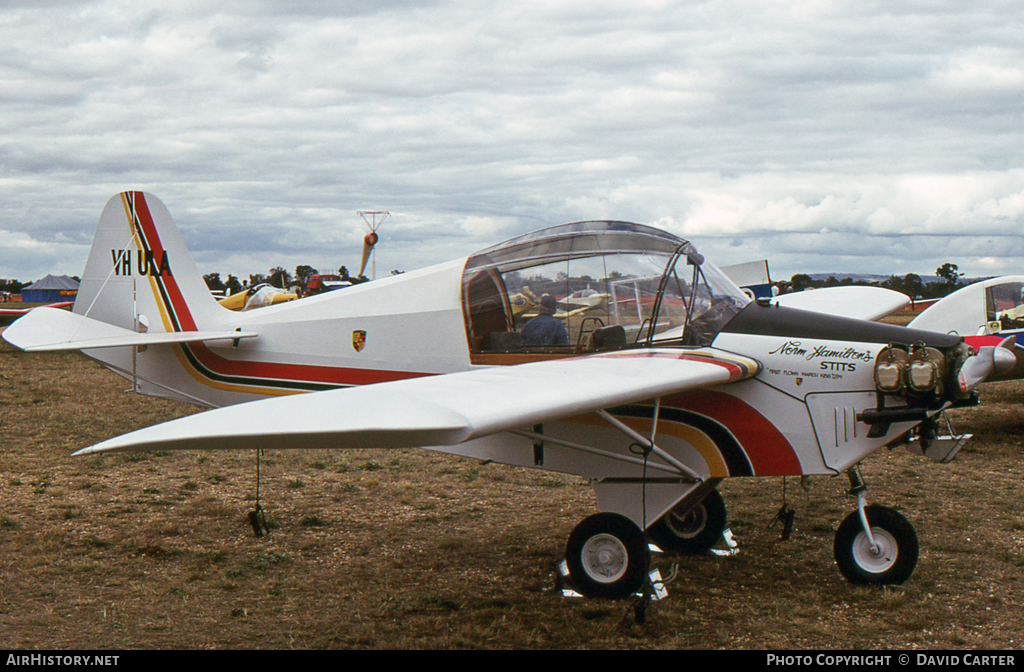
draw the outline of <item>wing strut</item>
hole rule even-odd
[[[688,482],[703,482],[703,477],[656,445],[653,440],[656,434],[658,411],[660,407],[660,398],[657,398],[655,409],[655,417],[650,438],[644,437],[602,409],[595,412],[606,422],[666,461],[668,465],[651,464],[644,459],[625,455],[561,439],[555,438],[536,432],[524,430],[512,430],[510,433],[541,443],[547,442],[575,450],[623,462],[634,464],[652,469],[680,474]]]
[[[695,481],[700,482],[704,480],[698,474],[654,444],[652,440],[645,437],[635,431],[601,408],[596,413],[608,423],[656,454],[675,468],[681,474]],[[656,426],[652,431],[652,438],[656,430]],[[660,408],[660,397],[658,403]]]
[[[640,466],[644,466],[644,459],[628,456],[561,439],[530,431],[522,430],[513,430],[508,432],[537,442],[550,443],[574,450]],[[672,466],[647,463],[647,468],[674,473],[678,473],[679,470]]]

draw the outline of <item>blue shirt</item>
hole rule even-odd
[[[566,330],[560,321],[551,315],[542,313],[528,321],[522,330],[522,334],[525,345],[530,346],[559,345],[568,345],[568,338]]]

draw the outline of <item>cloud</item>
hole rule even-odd
[[[533,228],[581,219],[614,218],[657,224],[693,240],[724,264],[768,257],[779,273],[828,270],[827,264],[850,263],[849,272],[931,272],[935,260],[951,261],[970,274],[1024,266],[1017,242],[1024,204],[1019,105],[1024,86],[1019,30],[1023,10],[1009,3],[779,2],[525,2],[495,6],[452,0],[432,2],[122,2],[85,0],[77,2],[11,2],[0,8],[0,231],[0,275],[32,279],[80,262],[104,201],[121,189],[142,188],[160,195],[175,216],[203,271],[246,276],[276,266],[357,264],[363,228],[357,209],[390,210],[378,255],[402,271],[460,256]],[[25,255],[26,240],[47,252]]]

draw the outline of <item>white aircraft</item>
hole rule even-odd
[[[1016,355],[1016,364],[1008,370],[989,376],[992,381],[1024,378],[1024,276],[1014,275],[993,278],[968,285],[934,303],[911,322],[908,327],[945,332],[962,336],[967,344],[977,349],[1009,341],[1005,346]]]
[[[921,453],[950,460],[967,438],[935,436],[944,410],[977,402],[974,387],[1007,364],[1007,350],[989,346],[975,357],[960,337],[753,302],[689,243],[652,227],[616,221],[581,222],[544,229],[445,264],[247,312],[225,310],[209,293],[164,205],[152,195],[130,191],[112,198],[102,214],[73,312],[37,308],[3,332],[4,339],[28,351],[78,349],[128,379],[137,392],[219,408],[116,437],[75,453],[184,449],[374,448],[421,447],[476,459],[581,475],[593,483],[600,512],[581,521],[567,540],[566,559],[572,584],[587,597],[630,596],[648,581],[650,539],[665,551],[703,552],[723,535],[726,508],[716,488],[726,477],[849,474],[857,507],[838,527],[834,554],[842,574],[855,583],[902,583],[916,567],[918,543],[913,527],[898,512],[868,503],[858,464],[879,448],[907,441]],[[583,315],[561,320],[569,345],[526,348],[519,331],[524,319],[509,301],[526,285],[539,295],[569,286],[587,282],[609,298]]]
[[[29,308],[12,309],[8,308],[0,308],[0,325],[7,324],[25,315],[36,308],[34,306]],[[73,305],[74,301],[67,301],[48,304],[44,307],[57,308],[67,308]]]

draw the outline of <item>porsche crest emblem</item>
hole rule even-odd
[[[352,346],[356,352],[360,352],[365,347],[366,341],[366,331],[362,330],[354,330],[352,333]]]

